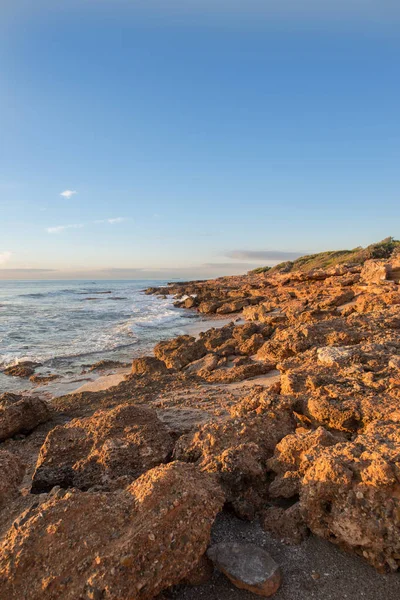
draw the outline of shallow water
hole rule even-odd
[[[72,375],[80,372],[83,366],[105,359],[128,360],[152,349],[158,341],[183,333],[185,326],[198,316],[186,313],[174,307],[172,298],[164,299],[143,294],[144,288],[165,284],[165,281],[0,281],[0,368],[22,360],[31,360],[43,363],[42,372],[56,372],[65,375]],[[24,380],[8,377],[0,373],[0,392],[29,388],[29,384]]]

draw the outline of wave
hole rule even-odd
[[[3,292],[1,300],[7,304],[7,318],[2,310],[0,325],[0,369],[17,361],[32,360],[67,376],[73,369],[79,374],[84,363],[108,358],[125,361],[144,353],[150,352],[157,342],[184,333],[184,326],[193,320],[193,316],[186,314],[173,306],[171,298],[163,299],[142,294],[143,282],[109,282],[97,285],[90,282],[77,282],[69,287],[50,285],[23,287],[19,284],[13,284],[8,293]],[[84,294],[102,298],[108,302],[81,302]],[[1,385],[5,392],[12,384],[12,378],[2,377]],[[124,297],[124,301],[112,302],[114,295],[119,298]]]
[[[26,298],[41,298],[46,296],[47,295],[49,294],[45,293],[30,293],[28,294],[21,294],[17,297]]]
[[[44,292],[32,292],[25,294],[18,294],[17,297],[20,298],[34,298],[57,297],[62,296],[68,294],[74,294],[78,293],[74,290],[70,289],[65,289],[61,290],[55,290]]]

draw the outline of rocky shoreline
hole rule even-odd
[[[0,460],[3,476],[0,486],[0,599],[149,599],[156,597],[184,599],[250,598],[254,593],[279,599],[362,597],[371,600],[383,593],[390,600],[400,595],[400,256],[399,243],[389,240],[344,257],[305,260],[243,275],[207,281],[176,283],[146,293],[174,296],[180,307],[207,315],[227,315],[245,320],[211,328],[197,336],[186,335],[155,345],[154,355],[133,360],[130,375],[113,388],[69,394],[47,403],[41,398],[4,394],[0,396]],[[352,577],[355,573],[364,580],[355,586]],[[340,584],[333,576],[342,572]],[[259,573],[253,565],[264,565]]]

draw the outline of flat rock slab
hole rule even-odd
[[[328,366],[338,366],[343,365],[349,362],[354,353],[354,347],[337,347],[327,346],[325,347],[321,347],[317,349],[318,363]]]
[[[261,548],[253,544],[231,543],[220,543],[209,548],[207,554],[217,568],[228,577],[235,586],[241,589],[245,589],[255,594],[266,597],[270,597],[279,589],[282,579],[280,568],[279,566],[268,553]]]

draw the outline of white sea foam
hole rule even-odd
[[[78,282],[63,282],[0,282],[0,365],[4,366],[23,360],[33,360],[63,369],[77,369],[80,364],[93,362],[102,358],[129,358],[151,349],[157,341],[182,333],[182,328],[193,319],[173,306],[172,298],[163,299],[143,294],[142,290],[146,287],[164,283],[128,281],[114,282]],[[4,391],[9,379],[2,375],[1,387]]]

